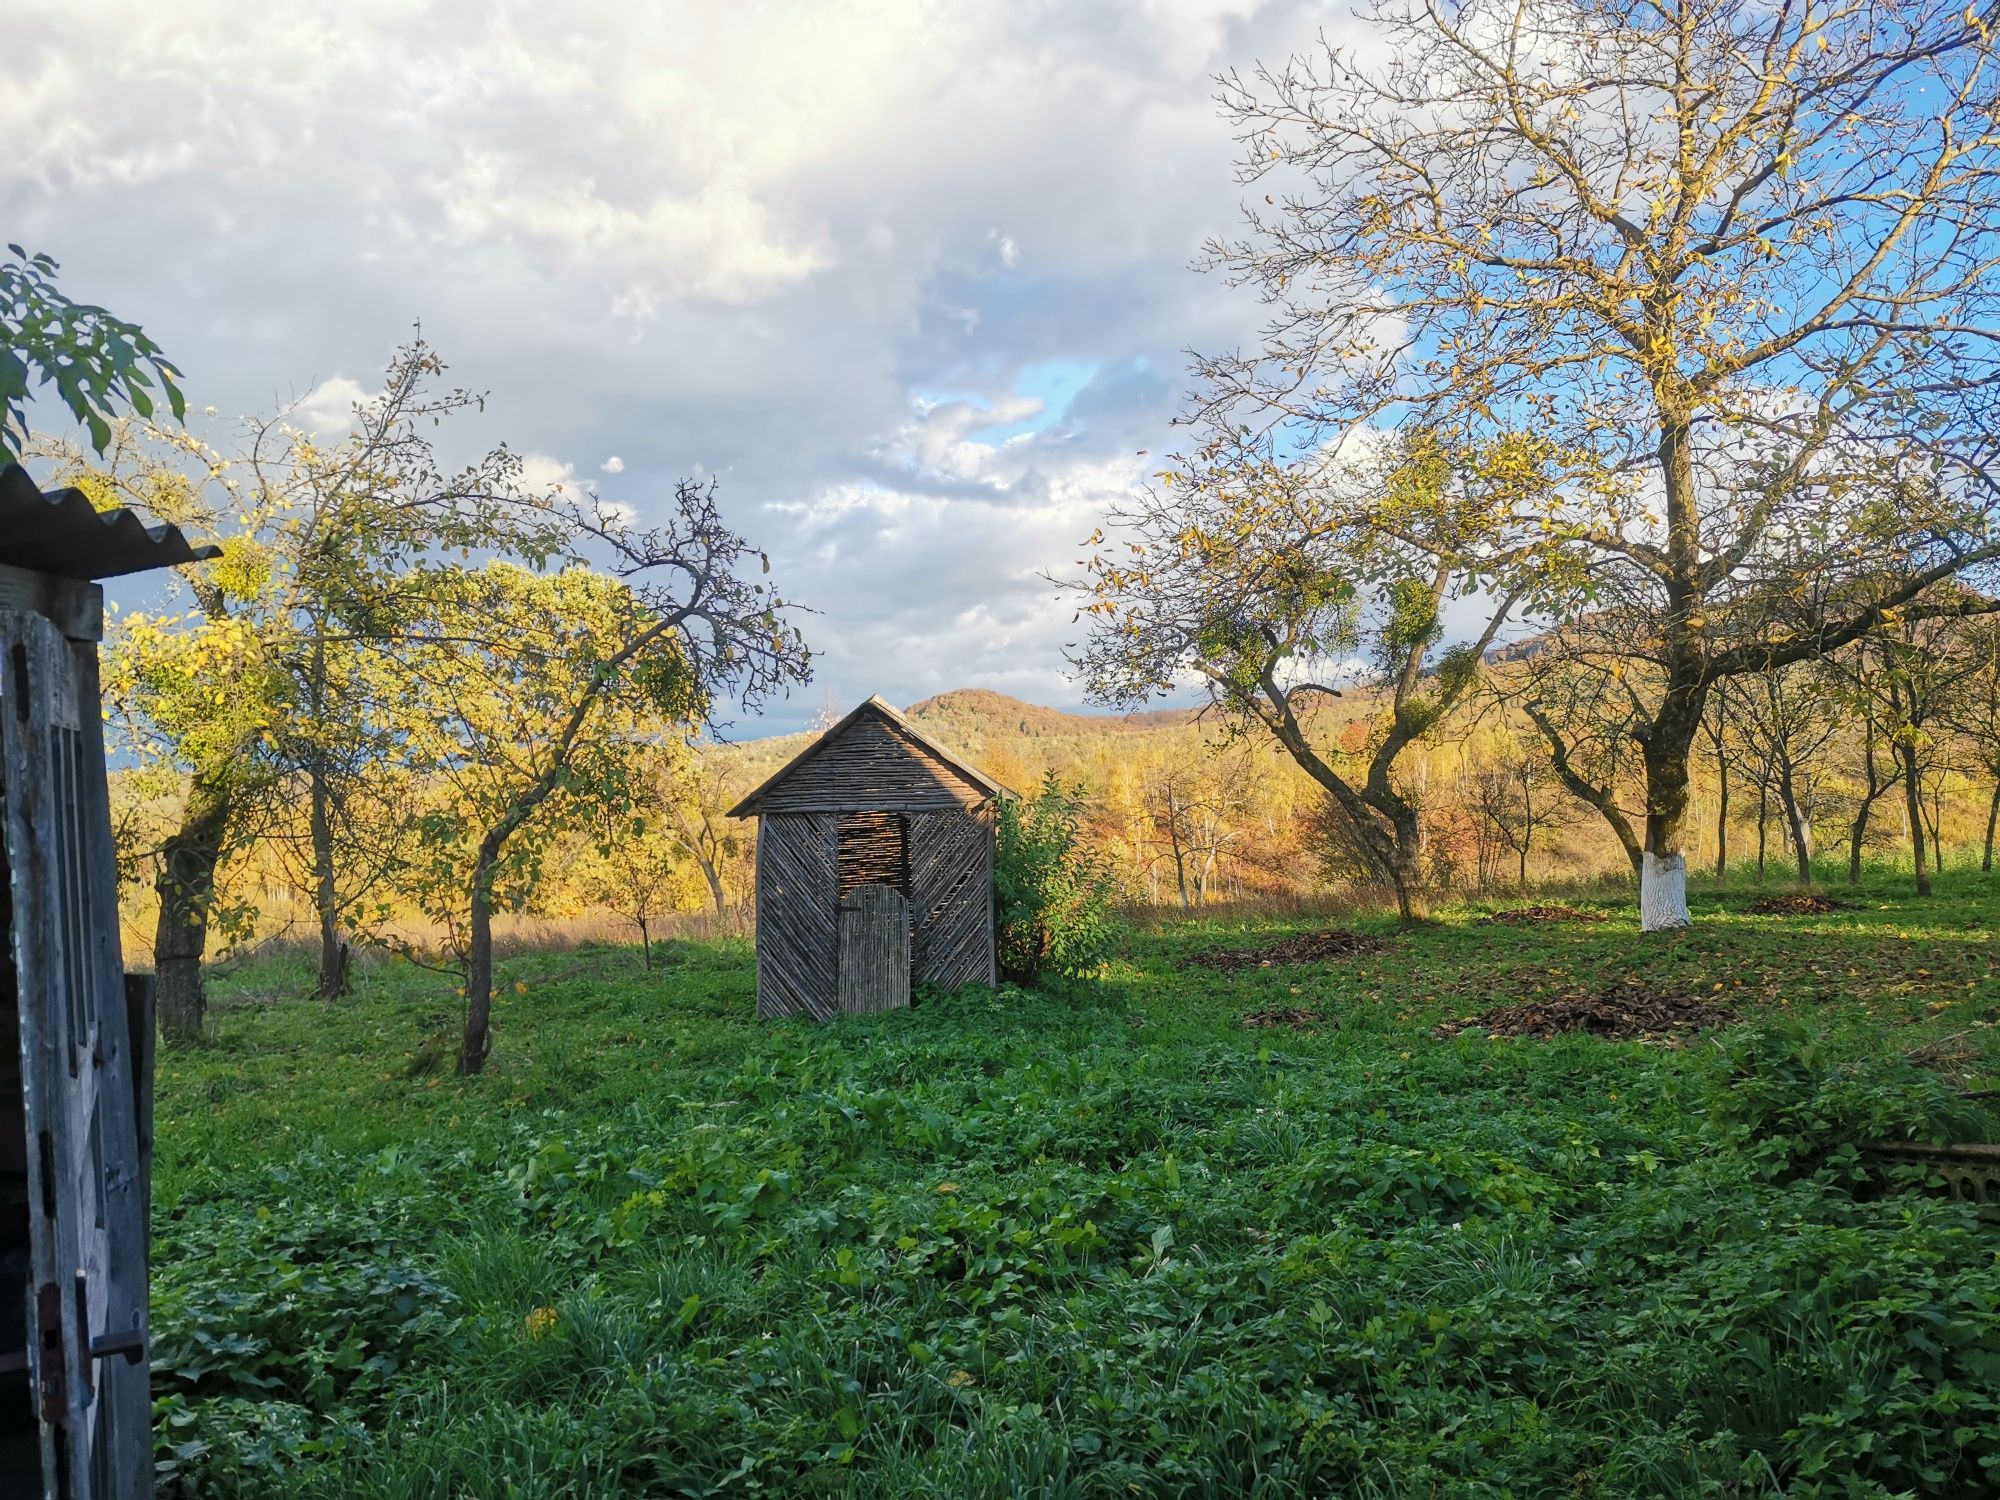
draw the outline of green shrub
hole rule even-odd
[[[1051,772],[1032,801],[1001,800],[998,816],[998,855],[996,875],[1000,964],[1004,976],[1019,983],[1034,983],[1044,972],[1072,978],[1093,975],[1110,955],[1119,932],[1111,907],[1117,889],[1106,860],[1082,843],[1080,822],[1081,786],[1066,786]]]

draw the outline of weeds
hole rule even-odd
[[[1206,922],[1136,936],[1100,983],[926,997],[913,1011],[819,1026],[754,1022],[748,946],[689,942],[651,974],[614,948],[517,955],[505,964],[493,1071],[475,1081],[415,1070],[433,1015],[451,1008],[435,977],[397,966],[366,971],[352,1000],[316,1004],[304,966],[272,958],[223,982],[295,998],[223,1011],[214,1045],[160,1059],[154,1328],[163,1492],[188,1495],[391,1496],[803,1493],[851,1495],[1964,1494],[1992,1492],[2000,1465],[2000,1262],[1965,1205],[1863,1181],[1852,1141],[1981,1136],[1993,1119],[1906,1054],[1948,1038],[1969,1087],[1993,1080],[2000,981],[1983,888],[1969,881],[1930,907],[1882,893],[1806,943],[1780,922],[1714,916],[1682,938],[1640,943],[1624,921],[1509,927],[1454,915],[1332,964],[1212,973],[1184,963],[1223,934]],[[1742,1024],[1678,1051],[1570,1034],[1497,1046],[1430,1035],[1476,996],[1530,1004],[1625,984],[1730,1006]],[[1241,931],[1267,949],[1325,925],[1305,912]],[[1243,1028],[1245,1012],[1338,1015],[1340,1026]]]

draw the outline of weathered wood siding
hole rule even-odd
[[[967,807],[986,800],[988,793],[957,773],[921,743],[875,713],[862,714],[841,735],[803,760],[761,798],[760,812],[811,811],[907,811]]]
[[[838,950],[837,935],[837,818],[831,813],[774,813],[761,818],[757,850],[756,880],[757,1014],[765,1019],[806,1013],[824,1021],[837,1013]]]
[[[22,1069],[35,1337],[27,1343],[42,1421],[42,1494],[50,1500],[88,1500],[150,1493],[152,1473],[146,1339],[147,1297],[131,1053],[118,942],[118,908],[94,644],[65,639],[39,615],[0,610],[0,778]],[[34,1493],[32,1482],[5,1493]]]
[[[993,984],[996,979],[993,897],[994,829],[991,803],[976,809],[912,814],[909,829],[910,894],[915,931],[914,978],[946,990],[968,983]]]
[[[884,884],[869,881],[845,896],[839,903],[838,1009],[844,1014],[870,1014],[909,1006],[911,991],[911,950],[908,902],[901,891]]]
[[[906,1004],[910,980],[948,989],[967,983],[993,983],[997,978],[993,904],[995,787],[898,719],[893,711],[872,699],[738,807],[761,817],[757,866],[758,1014],[767,1018],[801,1014],[826,1019],[852,1006],[878,1010],[897,986]],[[905,915],[898,968],[878,952],[889,940],[861,939],[853,897],[881,887]]]

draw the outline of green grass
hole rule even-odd
[[[2000,1466],[2000,1234],[1921,1190],[1868,1191],[1843,1143],[1873,1135],[1975,1136],[1994,1127],[1953,1088],[1987,1088],[2000,1063],[1993,887],[1955,877],[1929,905],[1871,886],[1860,910],[1813,918],[1750,917],[1747,894],[1699,900],[1695,932],[1641,941],[1626,910],[1605,924],[1485,928],[1464,910],[1389,936],[1387,952],[1330,966],[1223,976],[1179,966],[1188,953],[1316,925],[1186,922],[1135,938],[1104,983],[1051,993],[961,991],[900,1014],[823,1026],[756,1023],[746,945],[678,945],[651,975],[623,948],[509,959],[489,1075],[467,1083],[447,1073],[453,1003],[438,977],[405,966],[369,971],[351,1001],[313,1003],[305,968],[267,960],[220,981],[215,1043],[160,1059],[154,1301],[161,1453],[169,1484],[196,1494],[459,1497],[778,1492],[874,1495],[1966,1495],[1993,1490]],[[1630,978],[1735,1004],[1744,1024],[1688,1046],[1434,1038],[1433,1025],[1492,1005]],[[1318,1007],[1336,1023],[1313,1032],[1243,1029],[1241,1014],[1266,1004]],[[1951,1081],[1904,1056],[1933,1042]]]

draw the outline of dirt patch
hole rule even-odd
[[[1559,904],[1531,906],[1494,912],[1480,919],[1482,925],[1532,925],[1538,923],[1572,921],[1598,923],[1610,920],[1605,913],[1582,910]]]
[[[1799,894],[1761,898],[1750,905],[1748,912],[1759,915],[1816,915],[1857,909],[1853,903],[1814,893]]]
[[[1251,1011],[1243,1016],[1241,1024],[1247,1028],[1285,1027],[1297,1029],[1312,1029],[1320,1026],[1333,1024],[1322,1012],[1298,1007],[1273,1007]]]
[[[1278,966],[1295,966],[1375,953],[1385,948],[1381,939],[1335,928],[1288,939],[1262,948],[1213,950],[1191,956],[1185,963],[1226,973]]]
[[[1473,1029],[1493,1038],[1544,1038],[1579,1032],[1616,1040],[1644,1039],[1693,1032],[1732,1022],[1735,1012],[1724,1006],[1691,997],[1664,993],[1639,984],[1619,984],[1594,995],[1574,995],[1504,1007],[1437,1026],[1434,1034],[1449,1038]]]

